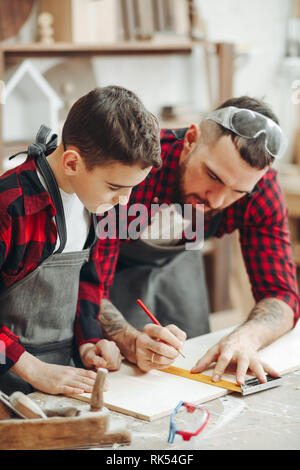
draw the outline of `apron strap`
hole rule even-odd
[[[60,245],[58,249],[55,253],[61,253],[65,247],[67,239],[67,233],[63,205],[58,185],[55,178],[51,168],[43,152],[42,151],[38,158],[36,158],[36,164],[45,180],[50,194],[56,209],[56,213],[55,218],[59,235],[60,241]]]
[[[29,157],[37,158],[41,153],[46,154],[50,153],[56,149],[57,145],[57,135],[53,134],[48,142],[46,142],[48,136],[51,131],[51,129],[44,125],[41,125],[36,137],[36,142],[30,145],[26,151],[21,151],[9,157],[9,161],[10,160],[19,155],[24,154],[28,154]]]
[[[55,218],[60,240],[60,245],[58,249],[55,253],[61,253],[65,247],[67,239],[67,233],[63,205],[59,189],[55,177],[49,164],[46,158],[46,154],[50,153],[57,148],[57,135],[53,134],[47,143],[47,139],[51,131],[51,129],[44,125],[41,125],[36,137],[36,143],[30,144],[27,151],[20,152],[10,157],[11,159],[20,154],[28,154],[29,158],[34,158],[36,165],[44,178],[50,195],[56,210]]]

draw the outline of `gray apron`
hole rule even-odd
[[[61,365],[70,365],[74,352],[74,323],[77,305],[80,273],[83,264],[88,261],[90,253],[90,247],[77,252],[62,253],[66,242],[66,229],[62,201],[54,176],[43,152],[44,147],[36,146],[28,152],[34,155],[38,167],[46,183],[53,202],[57,210],[56,219],[60,242],[60,247],[32,272],[3,292],[0,296],[0,323],[7,326],[13,333],[19,336],[21,343],[27,351],[44,362]],[[11,371],[0,377],[0,389],[8,394],[18,390],[28,393],[34,391],[31,386]],[[37,137],[37,142],[42,141],[44,143],[50,130],[42,126]]]
[[[141,299],[157,318],[162,325],[173,323],[186,332],[189,338],[209,333],[209,315],[210,311],[203,259],[201,250],[185,250],[185,244],[169,247],[158,245],[141,239],[122,244],[114,278],[114,282],[110,290],[110,299],[130,323],[138,329],[142,329],[150,320],[137,303],[137,298]],[[222,213],[211,218],[205,231],[205,239],[215,236],[221,221]],[[178,140],[182,140],[187,129],[180,129],[172,132]]]
[[[139,297],[153,313],[161,324],[165,325],[173,323],[186,332],[188,337],[195,337],[209,332],[209,305],[204,271],[202,253],[198,250],[186,251],[184,245],[172,247],[160,247],[138,239],[128,244],[122,244],[113,285],[110,292],[110,298],[112,302],[122,313],[128,322],[140,330],[150,321],[136,301]]]

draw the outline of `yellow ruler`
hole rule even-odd
[[[199,373],[191,373],[187,370],[175,366],[171,366],[164,369],[160,369],[160,371],[190,379],[211,385],[226,389],[235,392],[242,393],[242,388],[233,382],[222,380],[215,382],[213,381],[211,376]]]

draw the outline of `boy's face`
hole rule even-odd
[[[113,163],[109,165],[96,167],[90,171],[87,170],[81,158],[76,173],[73,174],[69,180],[73,189],[83,204],[91,213],[102,214],[114,206],[118,204],[126,205],[129,200],[132,188],[140,183],[146,178],[152,167],[143,169],[138,165],[131,166],[125,165],[119,162]]]

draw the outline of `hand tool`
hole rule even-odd
[[[18,416],[24,419],[41,418],[47,418],[47,417],[38,405],[31,399],[21,392],[14,392],[9,398],[4,392],[0,391],[0,400]]]
[[[160,371],[172,374],[204,383],[229,390],[235,392],[237,392],[243,395],[248,395],[260,391],[278,386],[282,383],[282,377],[274,377],[268,374],[266,375],[267,382],[261,383],[256,377],[246,380],[244,384],[240,386],[235,383],[230,381],[222,380],[215,382],[213,381],[211,376],[205,374],[199,373],[192,373],[187,370],[175,366],[171,366],[164,369],[160,369]]]
[[[34,419],[40,418],[47,419],[46,415],[40,407],[31,399],[22,392],[16,391],[9,398],[9,400],[14,409],[19,411],[25,418]]]
[[[98,368],[97,370],[97,374],[91,397],[90,408],[91,411],[97,411],[101,410],[104,404],[103,398],[103,394],[104,384],[108,371],[107,369],[102,368]]]
[[[64,417],[70,417],[79,416],[81,413],[81,411],[75,407],[69,406],[60,406],[62,407],[50,408],[46,408],[43,410],[47,417],[53,417],[57,416]]]

